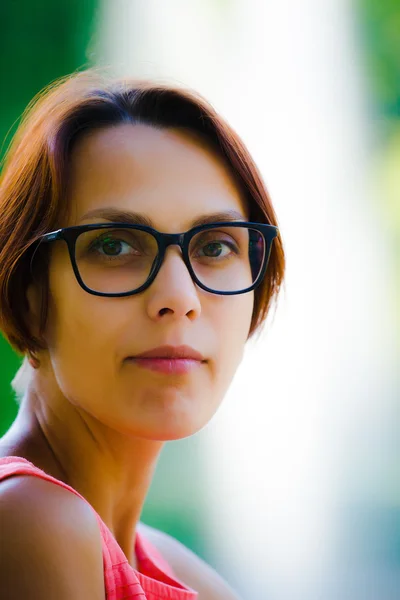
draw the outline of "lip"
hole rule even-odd
[[[197,361],[203,361],[205,360],[202,354],[196,350],[189,346],[184,345],[178,346],[164,345],[144,352],[135,356],[130,358],[152,358],[175,359],[189,359]]]
[[[206,361],[203,355],[192,347],[183,345],[181,346],[174,346],[166,345],[151,349],[142,353],[128,358],[128,360],[140,367],[161,373],[173,375],[186,374],[197,368]]]

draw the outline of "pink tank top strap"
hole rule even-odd
[[[70,486],[46,473],[44,471],[37,467],[27,460],[21,457],[11,456],[0,458],[0,481],[16,475],[32,475],[54,483],[70,491],[81,498],[90,506],[86,499]]]

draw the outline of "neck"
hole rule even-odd
[[[28,388],[15,421],[10,429],[0,441],[0,455],[13,454],[25,458],[49,474],[74,488],[90,503],[111,531],[130,563],[135,566],[134,546],[137,526],[158,459],[164,442],[135,437],[112,430],[90,416],[81,412],[65,399],[58,401],[57,407],[51,406],[40,397],[34,389]]]

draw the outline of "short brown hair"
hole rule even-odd
[[[33,336],[26,321],[27,305],[26,290],[32,279],[30,264],[32,244],[43,234],[58,228],[61,219],[67,212],[66,192],[70,155],[74,144],[85,132],[122,123],[142,123],[164,128],[180,128],[199,134],[217,151],[230,169],[248,205],[250,220],[277,225],[275,213],[269,196],[256,165],[239,137],[232,129],[200,95],[188,90],[148,81],[116,80],[92,70],[88,70],[59,80],[40,93],[28,106],[6,157],[0,184],[0,328],[15,350],[22,352],[33,352],[45,347],[42,337],[46,322],[48,304],[47,265],[45,256],[39,261],[43,295],[39,338]],[[281,238],[279,234],[273,243],[264,281],[255,292],[255,299],[250,336],[266,318],[273,298],[277,296],[284,276],[285,260]]]

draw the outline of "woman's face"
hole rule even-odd
[[[49,276],[50,294],[49,317],[46,334],[52,393],[64,398],[108,427],[142,438],[158,440],[179,439],[197,432],[209,421],[218,408],[239,363],[249,331],[253,306],[253,293],[233,296],[224,296],[208,293],[194,284],[184,263],[178,246],[168,246],[162,267],[152,285],[140,294],[124,297],[101,297],[89,294],[80,287],[72,270],[65,241],[53,242]],[[73,152],[68,199],[71,212],[65,226],[116,221],[100,215],[102,208],[142,214],[159,232],[180,233],[190,229],[196,220],[235,210],[244,221],[248,218],[246,208],[227,168],[205,145],[193,136],[169,129],[160,130],[144,125],[124,124],[91,133],[79,141]],[[183,373],[159,371],[131,358],[166,344],[173,347],[186,345],[202,354],[204,361],[194,363]]]

